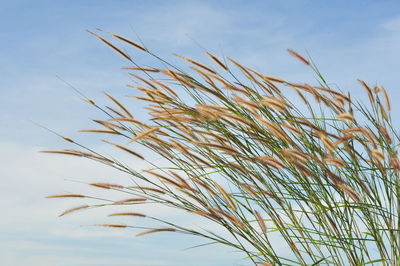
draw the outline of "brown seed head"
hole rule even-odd
[[[71,139],[67,137],[62,137],[63,140],[64,138],[64,140],[72,143],[75,142]]]
[[[392,157],[391,160],[391,164],[393,167],[395,171],[395,173],[399,173],[400,171],[400,166],[399,161],[397,157]]]
[[[391,109],[389,98],[385,88],[382,86],[381,87],[382,89],[382,94],[383,92],[384,96],[386,102],[387,110],[390,111]]]
[[[108,93],[104,92],[105,95],[111,100],[119,107],[121,108],[121,110],[131,118],[133,118],[133,117],[129,111],[120,103],[114,98],[110,95]]]
[[[147,51],[147,49],[136,43],[121,36],[115,34],[111,34],[115,37],[135,47],[145,52]]]
[[[385,158],[384,154],[380,151],[376,149],[375,149],[371,151],[371,154],[374,159],[380,162],[384,161],[385,159]]]
[[[255,210],[256,217],[259,224],[264,234],[266,233],[267,229],[264,221],[261,215],[256,211]]]
[[[235,204],[233,200],[229,195],[219,184],[215,182],[215,184],[218,189],[226,200],[231,208],[235,211],[237,210],[236,204]]]
[[[57,194],[59,195],[54,195],[48,196],[45,198],[82,198],[86,196],[79,194]]]
[[[337,119],[345,121],[349,123],[352,123],[354,120],[354,116],[352,114],[348,113],[342,113],[338,115],[337,118]]]
[[[117,188],[121,189],[125,187],[124,186],[116,184],[106,183],[90,183],[89,185],[96,187],[102,188],[105,189]]]
[[[360,198],[354,190],[348,186],[343,184],[335,184],[340,188],[355,201],[358,202],[360,202]]]
[[[151,128],[143,132],[142,132],[134,137],[133,139],[128,142],[128,144],[145,137],[146,136],[154,132],[159,130],[159,128],[158,127],[155,127]]]
[[[309,61],[307,60],[303,57],[297,53],[290,49],[287,49],[288,52],[296,58],[303,63],[308,66],[309,65],[310,65]]]
[[[123,212],[119,213],[114,213],[107,215],[110,216],[133,216],[142,217],[146,217],[146,215],[141,213],[129,212]]]
[[[344,167],[344,165],[343,161],[337,158],[324,158],[324,161],[330,164],[334,165],[338,167],[342,167],[340,168]]]
[[[141,203],[147,201],[147,198],[131,198],[127,199],[118,201],[116,201],[112,204],[116,205],[120,205],[133,203],[137,203],[137,202]]]
[[[110,47],[116,51],[122,56],[126,59],[130,61],[132,61],[130,57],[125,53],[123,52],[118,48],[100,36],[99,35],[92,32],[88,30],[86,31],[100,39],[103,42]]]
[[[228,70],[227,66],[221,62],[218,58],[211,54],[207,52],[206,51],[206,55],[207,55],[216,63],[223,69],[226,71]]]
[[[99,224],[98,226],[108,227],[115,228],[125,228],[128,226],[124,224]]]
[[[154,229],[145,231],[136,235],[137,236],[142,236],[148,234],[159,232],[174,232],[177,230],[173,228],[161,228],[159,229]]]
[[[80,210],[85,209],[89,207],[88,205],[82,205],[75,207],[67,210],[60,214],[59,217],[63,216],[72,212],[74,212]]]
[[[358,82],[364,87],[368,94],[371,104],[375,101],[374,100],[371,89],[369,87],[364,81],[358,79]]]

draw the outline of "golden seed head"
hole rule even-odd
[[[85,209],[89,207],[88,205],[81,205],[76,207],[75,207],[67,210],[60,214],[59,217],[63,216],[70,213],[80,210]]]
[[[99,224],[101,225],[97,225],[100,226],[106,227],[117,228],[125,228],[128,226],[124,224]]]
[[[67,137],[64,137],[63,135],[62,139],[64,139],[64,140],[72,143],[75,142],[71,139]]]
[[[290,49],[287,50],[287,51],[296,58],[300,61],[306,65],[310,65],[309,61],[307,60],[303,57],[297,53]]]

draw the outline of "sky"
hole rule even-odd
[[[204,240],[173,234],[160,234],[137,238],[135,230],[112,230],[91,226],[97,223],[111,222],[101,210],[82,212],[59,218],[57,214],[74,205],[73,201],[44,199],[48,195],[69,192],[86,192],[88,187],[80,182],[126,180],[126,176],[95,163],[66,157],[41,154],[40,150],[49,149],[72,148],[56,136],[34,124],[33,121],[99,150],[109,151],[94,135],[84,135],[77,130],[93,126],[89,119],[101,118],[101,114],[83,102],[63,80],[74,86],[100,104],[108,102],[103,92],[109,92],[128,105],[136,117],[145,117],[145,111],[124,96],[130,92],[126,85],[130,80],[120,68],[127,65],[123,58],[85,31],[98,28],[125,36],[137,41],[137,35],[153,52],[174,62],[173,52],[206,62],[203,48],[219,56],[228,56],[265,74],[281,77],[294,82],[316,82],[313,73],[288,54],[286,49],[290,48],[303,54],[309,53],[329,83],[351,93],[353,98],[367,99],[364,91],[356,79],[362,79],[371,85],[380,84],[386,88],[392,100],[392,116],[400,115],[399,93],[400,31],[400,1],[312,1],[302,0],[276,1],[130,1],[126,0],[104,1],[2,1],[0,8],[0,123],[0,176],[1,180],[0,207],[2,211],[0,222],[0,265],[36,265],[41,266],[72,265],[249,265],[242,255],[226,247],[215,245],[189,249],[193,246],[203,244]],[[184,224],[197,225],[202,222],[178,212],[151,207],[148,212],[154,212],[167,219],[177,219]],[[152,61],[137,51],[129,50],[138,63],[151,65]],[[126,157],[127,162],[140,169],[146,165]],[[395,127],[399,128],[400,123],[395,121]]]

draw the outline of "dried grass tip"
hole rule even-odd
[[[114,213],[107,215],[111,217],[112,216],[133,216],[142,217],[146,217],[146,215],[141,213],[129,212],[123,212],[119,213]]]
[[[137,236],[142,236],[148,234],[159,232],[174,232],[177,230],[173,228],[161,228],[159,229],[153,229],[145,231],[136,235]]]
[[[82,198],[86,196],[79,194],[59,194],[55,195],[48,196],[45,198]]]
[[[118,201],[116,201],[113,203],[114,205],[127,204],[137,202],[144,202],[148,199],[144,198],[131,198],[127,199]]]
[[[116,184],[106,183],[90,183],[89,185],[96,187],[102,188],[105,189],[117,188],[121,189],[125,187],[124,186]]]
[[[118,228],[125,228],[128,226],[124,224],[98,224],[100,225],[96,225],[99,226],[107,227]]]
[[[352,114],[348,113],[341,113],[343,114],[339,114],[337,117],[337,119],[350,123],[352,123],[354,120],[354,116]]]
[[[290,49],[287,49],[288,52],[300,61],[306,65],[310,65],[309,61],[305,59],[305,58],[294,51]]]
[[[376,149],[374,150],[372,150],[371,153],[372,156],[375,160],[380,161],[380,162],[385,160],[385,158],[384,154],[380,151]]]
[[[75,207],[67,210],[60,214],[59,217],[63,216],[70,213],[80,210],[85,209],[89,207],[88,205],[81,205],[76,207]]]

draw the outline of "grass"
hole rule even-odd
[[[165,226],[158,228],[147,228],[137,236],[160,232],[176,232],[202,237],[212,242],[227,245],[242,252],[249,262],[255,265],[366,265],[371,264],[400,265],[400,194],[398,149],[400,140],[391,120],[389,96],[383,86],[371,87],[361,80],[357,80],[368,94],[369,102],[363,103],[352,98],[350,93],[331,88],[324,79],[313,62],[289,49],[289,53],[317,74],[317,85],[298,84],[262,74],[229,58],[219,58],[206,51],[210,65],[177,55],[190,66],[190,70],[183,70],[167,62],[143,46],[113,33],[112,37],[160,61],[164,69],[141,66],[114,44],[95,33],[90,32],[132,64],[126,68],[133,81],[128,86],[142,92],[142,96],[134,96],[137,100],[146,102],[151,119],[139,122],[124,105],[111,95],[106,94],[116,107],[100,107],[91,99],[85,97],[86,101],[104,113],[103,120],[95,120],[101,128],[81,131],[111,136],[119,143],[103,140],[109,145],[139,159],[152,164],[154,168],[138,171],[118,160],[99,153],[67,137],[62,137],[78,149],[44,151],[88,158],[115,168],[132,176],[132,186],[104,183],[88,184],[101,189],[120,191],[122,196],[131,195],[118,201],[77,194],[58,194],[48,198],[86,198],[98,200],[99,204],[83,205],[64,211],[61,215],[93,207],[157,203],[203,217],[225,228],[226,233],[189,228],[138,212],[115,212],[109,216],[132,216],[161,222]],[[150,150],[169,161],[170,168],[155,165],[140,153],[145,149]],[[100,224],[105,227],[132,228],[136,225],[118,224]],[[276,239],[286,244],[286,250],[276,247]]]

